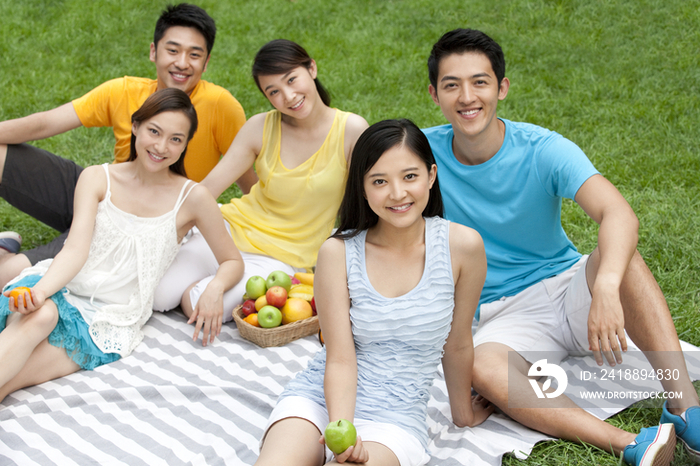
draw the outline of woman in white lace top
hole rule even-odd
[[[196,225],[206,239],[220,264],[218,272],[189,320],[196,323],[196,336],[203,328],[205,341],[220,332],[221,294],[239,281],[243,273],[241,256],[224,226],[219,208],[208,190],[188,180],[185,175],[183,161],[187,145],[197,129],[197,116],[188,96],[178,89],[165,89],[152,94],[132,117],[133,124],[130,160],[124,163],[89,167],[80,175],[75,194],[75,213],[70,233],[62,250],[54,259],[41,262],[25,271],[7,286],[0,301],[0,400],[15,390],[66,375],[81,369],[90,369],[128,355],[142,339],[141,328],[151,315],[155,287],[177,252],[181,238]],[[11,297],[11,291],[20,285],[31,290]]]

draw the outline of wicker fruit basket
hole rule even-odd
[[[243,320],[242,306],[240,305],[233,310],[233,318],[241,336],[246,339],[262,347],[282,346],[294,340],[318,333],[320,328],[317,315],[309,318],[272,328],[266,328],[256,327],[248,323]]]

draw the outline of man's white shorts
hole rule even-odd
[[[490,342],[501,343],[520,353],[527,352],[546,352],[548,361],[556,364],[569,355],[590,355],[588,339],[588,318],[591,302],[591,294],[587,283],[585,270],[588,257],[587,254],[566,271],[535,284],[514,296],[501,299],[481,306],[479,323],[474,338],[474,347]]]
[[[390,449],[397,457],[401,466],[421,466],[427,464],[430,458],[418,439],[407,431],[393,424],[369,421],[355,418],[353,422],[359,435],[363,442],[375,442],[383,445]],[[272,412],[265,428],[261,446],[269,429],[275,422],[292,417],[304,419],[315,425],[319,432],[323,433],[329,421],[329,417],[326,408],[304,397],[298,396],[291,396],[280,399]],[[326,456],[327,460],[333,457],[333,453],[326,446]]]

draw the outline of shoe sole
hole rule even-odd
[[[678,437],[680,439],[684,446],[687,453],[695,464],[700,464],[700,452],[695,450],[688,446],[688,445],[682,438]]]
[[[0,232],[0,249],[14,254],[18,253],[21,248],[22,241],[22,237],[18,233],[9,231]]]
[[[668,466],[674,457],[676,442],[676,438],[674,425],[669,423],[660,425],[655,438],[652,444],[646,452],[638,466]]]

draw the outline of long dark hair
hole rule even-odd
[[[191,140],[197,129],[198,125],[198,120],[196,111],[188,95],[184,92],[178,89],[172,88],[167,88],[157,91],[149,96],[139,109],[133,114],[131,120],[133,124],[140,125],[145,121],[161,113],[168,111],[178,111],[183,113],[190,121],[190,129],[187,138],[187,143]],[[184,165],[184,161],[187,150],[187,145],[186,145],[180,157],[174,164],[170,165],[170,170],[182,176],[187,177]],[[136,137],[132,131],[130,147],[130,153],[128,161],[136,160],[137,156],[135,145]]]
[[[364,177],[385,152],[396,146],[403,146],[412,152],[424,162],[429,172],[435,162],[432,151],[426,136],[413,122],[407,119],[381,121],[371,126],[362,133],[353,149],[345,192],[339,211],[339,226],[333,237],[344,239],[348,239],[377,224],[378,216],[370,207],[364,195]],[[443,204],[437,177],[430,191],[428,202],[422,214],[424,217],[443,216]]]
[[[303,66],[308,69],[312,66],[312,59],[304,48],[294,42],[283,39],[276,39],[265,44],[258,52],[255,57],[252,69],[252,74],[256,84],[260,90],[264,94],[259,82],[259,76],[265,76],[283,74],[287,73],[295,68]],[[314,80],[318,94],[325,105],[330,106],[331,98],[329,93],[322,85],[317,76]]]

